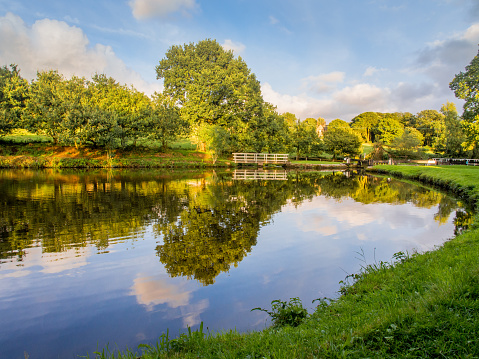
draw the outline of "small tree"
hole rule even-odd
[[[423,135],[417,130],[409,127],[404,130],[403,134],[399,137],[397,137],[392,141],[391,146],[396,149],[396,154],[400,156],[412,157],[424,140]]]
[[[0,69],[0,135],[5,134],[15,128],[19,128],[22,126],[21,122],[29,87],[28,82],[21,78],[17,65],[12,64],[9,69],[5,66]]]
[[[205,148],[211,155],[214,165],[220,156],[229,150],[230,144],[230,137],[228,132],[222,126],[216,125],[203,124],[199,130],[199,135],[204,141]]]
[[[342,127],[334,127],[332,128],[328,127],[328,129],[324,135],[324,145],[327,151],[332,153],[334,159],[344,156],[353,157],[360,154],[361,152],[362,141],[360,136],[354,133],[350,128]]]
[[[162,94],[155,93],[153,96],[153,108],[152,108],[148,123],[149,131],[147,132],[149,138],[161,140],[162,145],[162,149],[166,150],[169,142],[173,141],[182,135],[186,134],[188,131],[188,122],[186,121],[180,116],[178,108],[174,106],[171,100]]]

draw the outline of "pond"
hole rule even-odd
[[[338,296],[339,282],[365,265],[392,260],[394,253],[432,250],[450,238],[470,221],[471,215],[456,198],[431,189],[387,178],[337,172],[264,172],[256,173],[232,172],[103,171],[56,171],[2,170],[0,176],[0,358],[74,358],[104,348],[136,348],[139,343],[152,343],[168,329],[170,337],[175,337],[189,327],[196,330],[202,321],[209,331],[236,329],[240,331],[261,330],[269,324],[265,312],[250,310],[256,307],[269,308],[272,300],[299,297],[310,312],[314,309],[313,299]]]

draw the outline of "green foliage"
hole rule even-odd
[[[154,106],[149,117],[148,130],[148,139],[156,139],[162,141],[162,149],[166,150],[169,143],[184,135],[188,132],[188,123],[180,116],[178,108],[177,108],[172,104],[170,99],[160,94],[155,93],[153,100]]]
[[[300,156],[312,156],[317,155],[322,152],[323,144],[318,134],[317,129],[319,124],[317,120],[310,118],[303,121],[297,119],[295,115],[290,113],[283,114],[284,117],[289,129],[289,139],[290,147],[296,152],[296,160],[298,160]]]
[[[378,122],[375,130],[376,132],[376,138],[381,142],[386,145],[390,145],[394,139],[401,136],[404,131],[404,127],[400,120],[399,116],[396,114],[382,114],[382,115]]]
[[[362,144],[361,137],[353,132],[348,126],[346,127],[339,124],[337,127],[333,125],[333,127],[329,126],[325,133],[323,138],[325,149],[333,154],[333,158],[336,158],[344,156],[348,156],[353,157],[361,153],[361,146]]]
[[[404,130],[403,134],[399,137],[397,137],[392,141],[391,146],[395,149],[394,154],[397,156],[402,156],[410,158],[414,158],[417,157],[417,151],[423,142],[423,135],[419,131],[414,128],[409,127]]]
[[[479,141],[479,61],[479,52],[471,61],[469,65],[465,67],[465,72],[461,72],[454,77],[449,86],[454,92],[456,97],[465,101],[463,108],[463,113],[464,125],[467,137],[467,141],[470,146],[475,146]]]
[[[470,151],[467,151],[465,147],[468,147],[466,133],[459,117],[454,103],[448,102],[441,107],[441,112],[444,116],[444,131],[438,139],[436,143],[435,150],[438,152],[442,152],[445,156],[455,158],[470,157]]]
[[[231,141],[230,134],[222,126],[216,125],[202,124],[197,132],[198,134],[198,138],[201,138],[203,142],[202,144],[204,149],[210,152],[213,160],[213,164],[217,162],[217,158],[229,150]]]
[[[12,129],[21,128],[22,126],[22,116],[24,109],[28,91],[28,85],[27,81],[21,78],[17,65],[12,64],[9,69],[4,65],[0,70],[0,136],[9,133]]]
[[[190,123],[192,127],[206,124],[222,126],[231,133],[233,142],[237,143],[239,139],[232,135],[239,132],[250,120],[263,116],[263,101],[260,89],[260,83],[241,58],[235,58],[232,51],[225,51],[222,46],[214,40],[203,40],[196,44],[190,43],[183,46],[172,46],[156,68],[158,79],[164,79],[164,94],[170,97],[180,106],[181,116]]]
[[[273,300],[271,303],[271,312],[265,309],[259,308],[255,308],[251,311],[259,310],[267,313],[271,318],[274,327],[282,327],[287,325],[289,326],[296,327],[301,324],[308,315],[307,310],[303,306],[301,300],[297,297],[293,298],[290,298],[289,302],[278,300]]]

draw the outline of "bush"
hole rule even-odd
[[[278,300],[274,300],[271,302],[272,310],[270,311],[260,308],[255,308],[251,311],[258,310],[263,311],[267,313],[272,319],[273,327],[282,327],[287,325],[289,326],[296,327],[308,316],[307,310],[303,308],[301,300],[297,297],[291,298],[289,302]]]

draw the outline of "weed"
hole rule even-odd
[[[273,327],[282,327],[287,325],[289,326],[296,327],[301,324],[308,314],[306,309],[303,306],[301,300],[297,297],[293,298],[290,298],[289,302],[278,300],[273,300],[271,303],[271,311],[261,308],[255,308],[250,311],[259,310],[265,312],[272,318]]]

